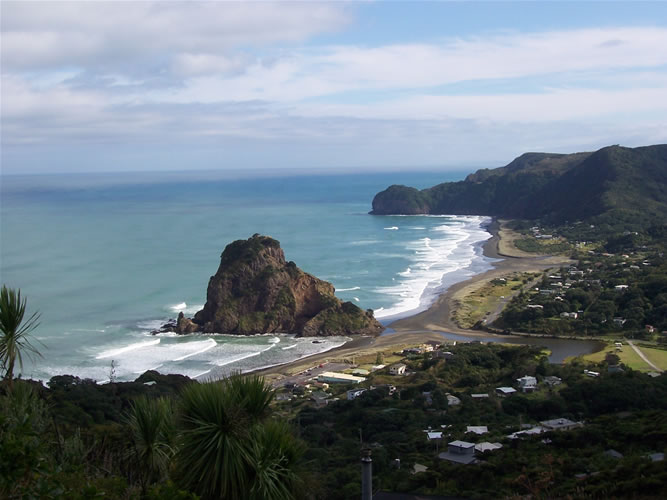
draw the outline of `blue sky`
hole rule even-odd
[[[503,165],[525,151],[574,152],[620,144],[632,147],[667,142],[667,3],[663,2],[177,2],[173,1],[65,2],[2,1],[2,173],[296,168],[307,170],[460,169]]]

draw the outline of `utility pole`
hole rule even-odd
[[[372,500],[372,467],[371,450],[368,448],[364,448],[362,451],[361,463],[362,473],[362,500]]]

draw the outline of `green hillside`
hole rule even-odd
[[[396,214],[422,214],[485,215],[527,219],[545,219],[552,223],[610,217],[644,225],[667,219],[667,144],[635,148],[610,146],[593,153],[555,154],[539,153],[527,153],[517,158],[505,167],[479,170],[462,181],[444,183],[421,191],[404,186],[392,186],[375,196],[371,213],[379,215]]]

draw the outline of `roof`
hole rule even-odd
[[[446,395],[448,401],[448,405],[453,406],[459,405],[461,402],[461,400],[457,397],[453,395],[449,394]]]
[[[489,394],[487,393],[477,393],[475,394],[471,394],[471,397],[474,398],[488,398],[489,396]]]
[[[610,457],[614,458],[619,459],[623,458],[623,454],[613,449],[609,449],[604,452],[604,454]]]
[[[438,439],[442,439],[442,432],[427,432],[427,437],[429,440]]]
[[[322,372],[318,377],[319,380],[338,380],[358,383],[367,380],[364,378],[342,373],[334,372]]]
[[[559,418],[557,419],[548,420],[540,422],[542,426],[546,427],[550,429],[559,429],[579,425],[579,423],[570,420],[566,418]]]
[[[545,431],[544,430],[543,428],[538,426],[539,427],[533,427],[529,429],[516,432],[513,433],[507,436],[507,437],[511,439],[515,439],[523,436],[527,436],[540,434]]]
[[[499,391],[505,394],[509,394],[517,392],[516,389],[515,389],[511,387],[500,387],[496,388],[496,391]]]
[[[453,441],[448,443],[449,446],[455,446],[461,448],[467,449],[475,446],[474,443],[473,443],[457,440]]]
[[[413,473],[417,474],[416,473],[424,472],[429,469],[428,468],[427,466],[417,463],[415,463],[413,467]]]
[[[475,450],[482,453],[487,451],[491,451],[502,448],[502,444],[498,443],[483,442],[475,445]]]
[[[474,433],[480,435],[487,433],[488,433],[488,427],[486,426],[467,426],[467,428],[466,432],[469,433]]]
[[[463,464],[469,464],[477,462],[477,460],[473,454],[466,454],[452,453],[448,452],[441,452],[438,456],[438,458],[452,462]]]

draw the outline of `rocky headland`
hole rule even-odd
[[[269,237],[256,234],[247,240],[238,240],[228,245],[222,253],[220,265],[215,275],[209,279],[206,304],[190,320],[181,313],[176,321],[170,321],[155,333],[171,331],[182,334],[198,332],[248,335],[266,333],[291,333],[300,336],[362,335],[378,335],[385,328],[374,318],[372,310],[365,311],[350,302],[343,302],[335,296],[333,285],[300,270],[294,262],[287,261],[278,241]]]

